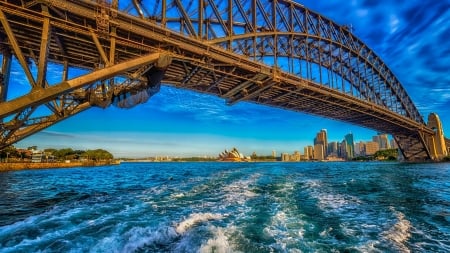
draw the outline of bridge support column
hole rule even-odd
[[[409,133],[404,133],[394,134],[393,136],[401,152],[402,156],[401,158],[407,161],[424,161],[428,160],[433,159],[430,153],[427,142],[423,135],[423,133],[419,132],[413,132]]]
[[[434,113],[430,113],[428,117],[428,121],[427,126],[435,131],[435,135],[428,137],[428,143],[430,151],[432,155],[433,160],[441,160],[445,157],[449,155],[447,149],[442,126],[440,119],[438,115]]]

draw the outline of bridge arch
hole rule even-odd
[[[369,100],[381,106],[420,123],[424,123],[423,119],[416,107],[398,79],[382,60],[366,45],[352,33],[351,27],[339,25],[333,21],[291,0],[275,0],[271,1],[261,0],[244,1],[240,0],[221,1],[203,0],[192,0],[183,2],[176,0],[171,1],[160,0],[153,4],[146,0],[132,2],[135,8],[128,8],[132,14],[139,15],[143,18],[152,20],[173,31],[204,41],[208,44],[218,46],[232,52],[278,68],[289,73],[341,91],[363,100]],[[304,68],[299,70],[299,66]]]

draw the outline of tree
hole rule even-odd
[[[113,155],[107,151],[102,149],[97,149],[95,150],[87,150],[84,154],[86,157],[87,155],[90,160],[97,160],[95,161],[102,160],[106,160],[113,159]]]
[[[67,157],[74,154],[73,150],[70,148],[63,148],[65,149],[61,149],[54,152],[53,154],[57,159],[62,160],[69,158]]]
[[[0,151],[0,158],[3,159],[14,157],[17,157],[18,155],[18,153],[15,147],[11,145],[6,147],[1,150]]]
[[[398,154],[398,150],[396,149],[388,149],[384,150],[380,150],[378,151],[374,154],[374,158],[378,160],[393,160],[391,161],[397,160]]]
[[[55,152],[57,152],[57,149],[52,148],[51,148],[44,149],[44,152],[47,153],[54,155],[55,155]]]

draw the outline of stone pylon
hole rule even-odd
[[[435,113],[430,113],[428,117],[428,121],[427,126],[435,131],[435,134],[434,134],[429,142],[430,150],[431,155],[433,156],[433,160],[440,160],[445,157],[448,156],[448,151],[446,146],[446,142],[444,136],[442,125],[439,116]]]

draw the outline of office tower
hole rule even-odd
[[[318,134],[317,132],[316,138],[314,140],[314,145],[319,144],[321,144],[323,146],[324,152],[324,157],[328,156],[327,155],[327,149],[328,145],[327,140],[327,133],[326,129],[322,129]]]
[[[373,141],[378,143],[379,145],[379,150],[383,150],[388,149],[393,145],[390,145],[387,134],[378,134],[377,136],[373,136]]]
[[[290,161],[290,155],[287,153],[282,153],[281,156],[281,160],[284,161]]]
[[[361,141],[354,144],[354,156],[356,157],[360,156],[364,156],[365,144],[365,143]]]
[[[379,137],[379,148],[380,150],[389,149],[390,147],[388,139],[388,135],[386,134],[380,134]]]
[[[328,150],[327,152],[328,156],[332,156],[337,157],[339,152],[338,151],[338,143],[333,141],[333,142],[328,143]]]
[[[377,142],[373,142],[373,141],[371,142],[367,142],[365,145],[365,155],[369,156],[370,155],[374,155],[379,149],[379,144]]]
[[[340,152],[339,157],[346,159],[348,158],[347,149],[347,143],[345,139],[340,143],[340,149],[339,147]]]
[[[324,146],[321,144],[315,144],[314,147],[314,158],[315,160],[319,160],[320,161],[325,159],[325,157]]]
[[[354,146],[353,135],[354,134],[350,133],[346,135],[345,134],[346,148],[345,146],[346,154],[347,154],[346,158],[350,160],[350,159],[354,158]]]
[[[296,161],[300,161],[301,160],[301,156],[299,151],[295,151],[293,155],[293,160]]]
[[[395,140],[393,139],[391,139],[390,143],[390,147],[394,149],[397,149],[398,147],[398,146]]]
[[[314,159],[314,150],[312,146],[308,146],[307,148],[308,152],[308,160],[310,160]]]

